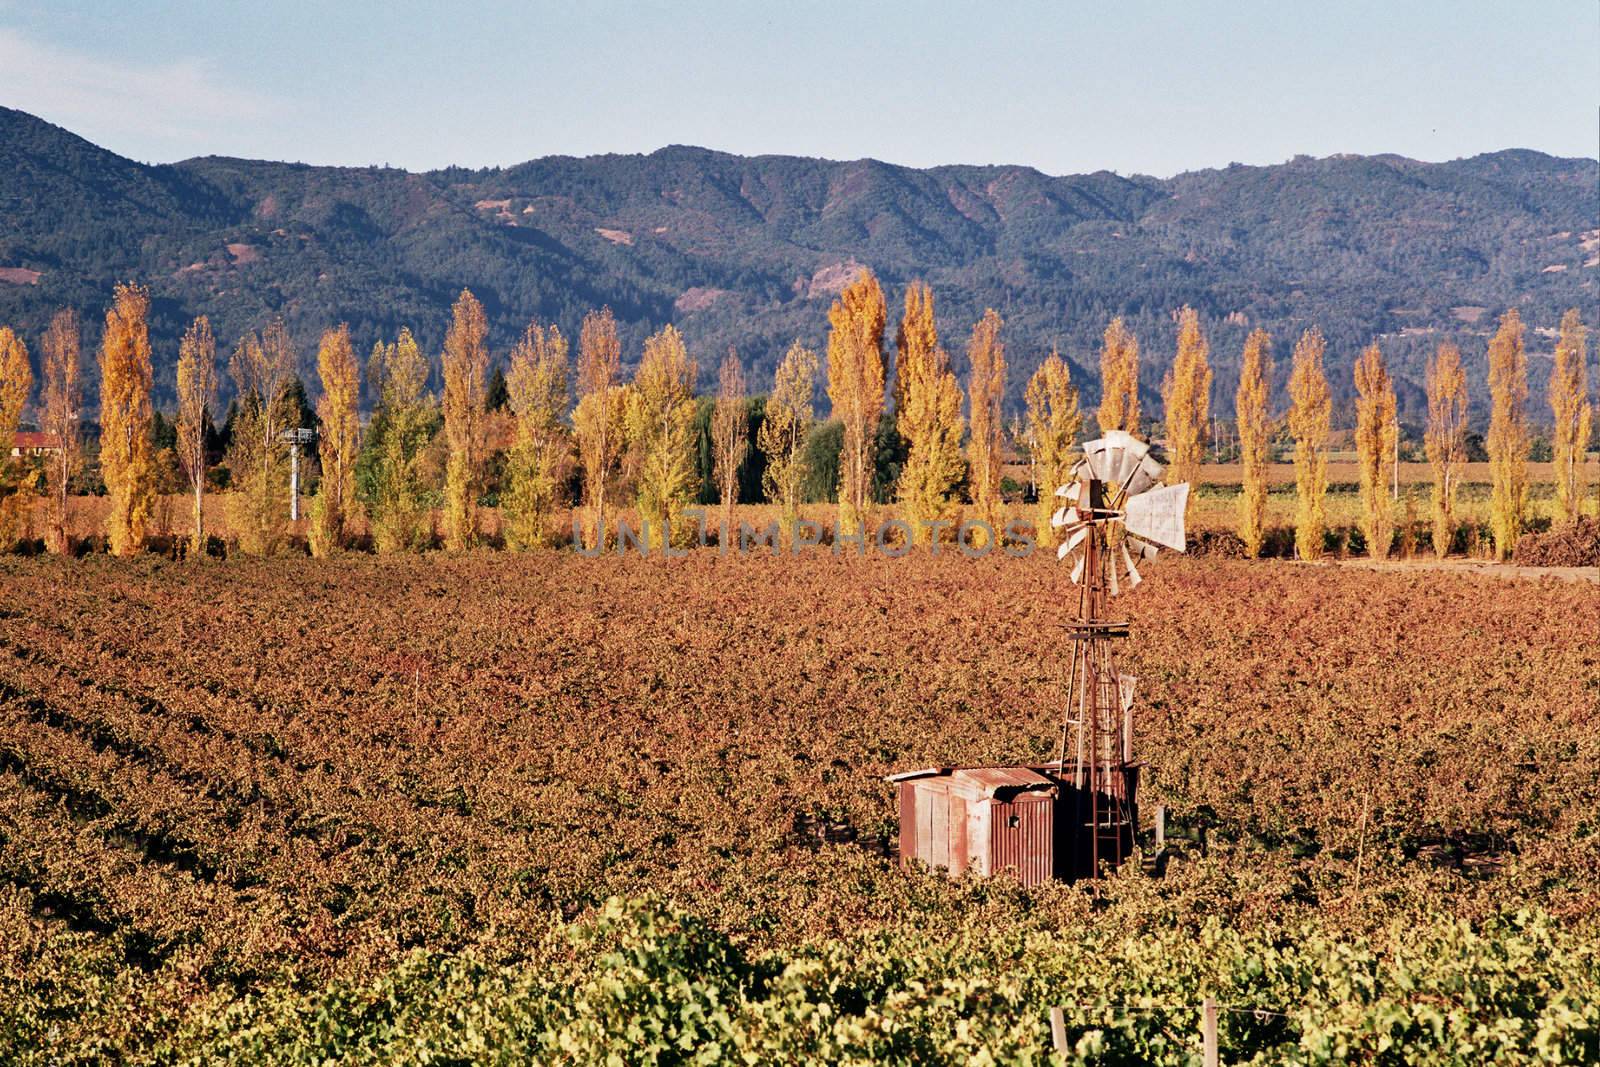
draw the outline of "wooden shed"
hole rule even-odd
[[[929,768],[888,777],[899,788],[900,854],[903,867],[914,859],[957,876],[971,868],[984,877],[1011,868],[1024,885],[1036,885],[1055,877],[1057,817],[1061,789],[1055,780],[1027,767],[995,767],[987,768]]]
[[[888,776],[899,792],[899,852],[902,868],[918,861],[956,876],[970,870],[984,877],[1010,870],[1024,885],[1035,885],[1053,878],[1069,880],[1093,876],[1101,864],[1115,865],[1135,852],[1136,794],[1141,764],[1123,764],[1125,806],[1113,809],[1100,794],[1075,788],[1076,764],[1029,767],[929,768]]]

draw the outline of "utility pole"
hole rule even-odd
[[[290,521],[294,522],[299,520],[300,472],[300,451],[302,446],[308,444],[315,437],[315,431],[307,428],[294,428],[285,431],[279,435],[279,440],[288,443],[290,450],[291,463],[290,486]]]

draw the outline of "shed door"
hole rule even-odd
[[[1010,802],[997,802],[992,806],[991,838],[991,870],[997,872],[1008,867],[1014,868],[1023,885],[1036,885],[1051,878],[1053,855],[1053,805],[1050,795],[1023,793]]]

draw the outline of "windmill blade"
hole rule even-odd
[[[1053,513],[1051,520],[1052,527],[1058,528],[1072,526],[1080,521],[1080,516],[1076,507],[1064,506]]]
[[[1101,438],[1084,444],[1082,462],[1088,469],[1093,477],[1103,482],[1121,482],[1121,477],[1131,470],[1127,457],[1129,446],[1142,447],[1137,439],[1122,431],[1109,431]]]
[[[1109,462],[1109,468],[1106,480],[1125,486],[1129,479],[1139,468],[1149,451],[1149,446],[1126,431],[1114,430],[1107,432],[1103,437]]]
[[[1074,480],[1058,487],[1055,491],[1054,495],[1065,499],[1070,502],[1077,502],[1081,487],[1080,482]]]
[[[1086,469],[1090,477],[1104,481],[1106,479],[1104,471],[1105,463],[1104,455],[1105,445],[1103,440],[1099,439],[1084,443],[1083,450],[1083,456],[1078,465],[1080,469]]]
[[[1125,712],[1132,707],[1138,677],[1135,675],[1118,672],[1117,679],[1122,708]]]
[[[1130,590],[1136,587],[1142,581],[1142,577],[1135,565],[1127,543],[1126,537],[1120,547],[1121,557],[1127,571]]]
[[[1146,454],[1140,461],[1138,467],[1134,470],[1125,484],[1124,499],[1144,493],[1159,482],[1163,469],[1161,464]]]
[[[1086,554],[1077,557],[1070,575],[1071,581],[1075,584],[1080,584],[1082,580],[1086,559]]]
[[[1172,486],[1165,486],[1133,497],[1126,502],[1124,522],[1128,531],[1146,540],[1178,552],[1186,551],[1186,542],[1184,520],[1189,488],[1187,482]]]
[[[1063,559],[1083,542],[1088,533],[1088,523],[1073,532],[1059,547],[1057,551],[1058,561]]]
[[[1118,429],[1113,429],[1105,432],[1101,440],[1109,447],[1114,447],[1134,454],[1136,459],[1142,459],[1149,451],[1150,446],[1129,432]]]
[[[1124,544],[1131,542],[1137,548],[1141,558],[1147,561],[1154,560],[1158,554],[1158,549],[1156,545],[1148,543],[1125,531]]]

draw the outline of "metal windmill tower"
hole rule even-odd
[[[1069,482],[1055,491],[1063,503],[1051,520],[1064,538],[1057,559],[1071,562],[1070,577],[1078,592],[1077,620],[1071,624],[1072,658],[1057,767],[1072,775],[1078,810],[1074,821],[1088,839],[1082,856],[1089,868],[1076,873],[1094,876],[1103,860],[1118,865],[1133,849],[1131,710],[1136,679],[1119,671],[1114,642],[1129,635],[1128,624],[1111,616],[1110,600],[1143,580],[1135,562],[1154,559],[1160,547],[1182,552],[1187,548],[1184,521],[1189,485],[1158,486],[1163,467],[1149,456],[1149,446],[1121,430],[1087,443]]]

